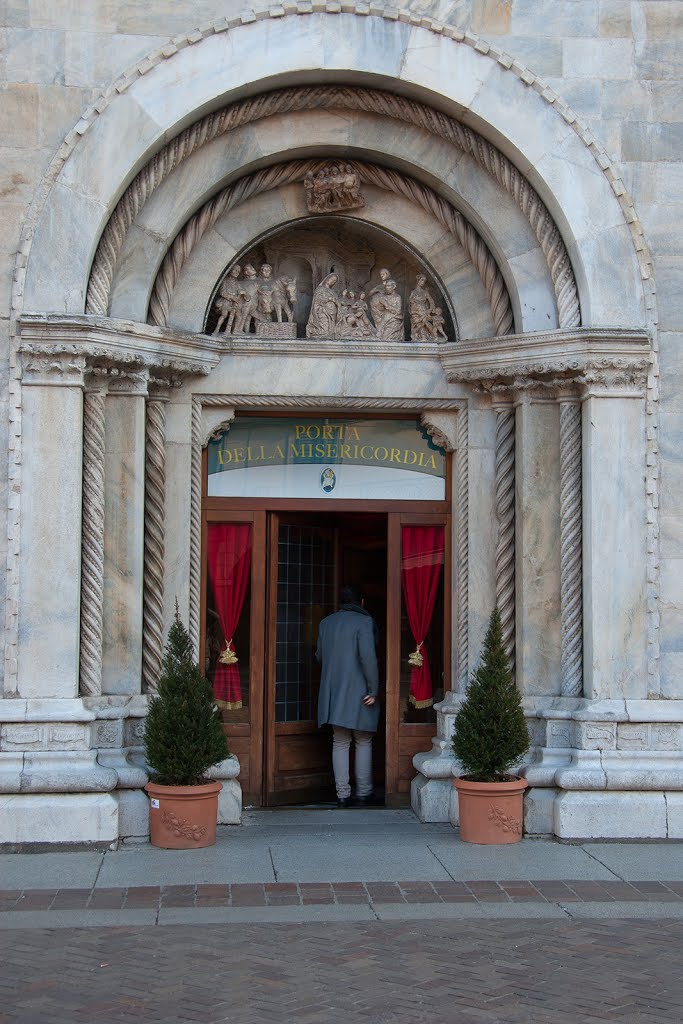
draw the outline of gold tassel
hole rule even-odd
[[[424,660],[421,652],[421,648],[424,642],[420,642],[412,653],[408,656],[408,662],[412,667],[420,668],[424,665]]]
[[[238,662],[238,657],[231,646],[233,641],[232,638],[226,642],[225,650],[219,655],[219,662],[223,664],[230,665],[234,664]]]

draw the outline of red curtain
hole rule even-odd
[[[412,667],[409,700],[416,708],[430,707],[433,702],[433,690],[428,658],[424,642],[431,623],[444,559],[444,526],[403,526],[402,531],[402,587],[410,628],[422,659],[422,665]]]
[[[209,524],[208,529],[208,570],[220,623],[226,642],[222,657],[228,649],[234,651],[233,636],[237,628],[244,603],[249,579],[251,556],[251,524]],[[226,664],[219,660],[216,665],[213,687],[216,700],[229,709],[242,707],[242,698],[238,664]]]

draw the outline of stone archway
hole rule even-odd
[[[138,550],[121,554],[147,603],[127,609],[127,625],[144,616],[145,632],[134,653],[157,656],[164,624],[163,571],[170,568],[189,609],[188,551],[164,552],[163,507],[178,534],[193,519],[198,463],[190,437],[203,403],[222,410],[227,395],[245,405],[315,401],[319,407],[378,402],[381,409],[458,410],[456,475],[461,495],[454,539],[465,563],[454,604],[461,666],[475,657],[485,602],[496,594],[514,607],[507,626],[516,640],[521,679],[543,669],[528,670],[529,651],[543,634],[542,594],[527,571],[520,616],[514,616],[515,572],[534,565],[531,523],[542,532],[544,515],[554,523],[541,548],[559,609],[576,608],[577,586],[588,611],[586,701],[644,696],[645,659],[624,634],[625,654],[612,681],[609,645],[601,640],[606,591],[637,622],[637,643],[645,636],[644,561],[620,576],[620,549],[645,547],[645,520],[656,530],[656,453],[645,437],[643,387],[652,305],[647,256],[609,161],[574,121],[568,108],[542,81],[482,41],[402,13],[398,20],[372,15],[372,42],[362,12],[259,16],[252,24],[223,24],[156,53],[110,89],[67,140],[29,225],[15,279],[14,312],[20,322],[23,374],[12,395],[15,433],[26,415],[25,460],[13,459],[13,486],[23,485],[21,504],[22,553],[13,562],[9,596],[22,628],[22,642],[9,630],[6,659],[17,694],[31,700],[38,693],[26,665],[37,644],[28,597],[48,548],[72,568],[80,563],[80,537],[45,538],[40,514],[60,466],[41,478],[49,433],[48,405],[77,420],[84,385],[86,428],[100,436],[107,402],[97,386],[106,378],[117,430],[134,425],[130,478],[152,497],[146,508],[131,502],[136,545],[146,526],[144,567]],[[180,161],[171,140],[202,137],[209,117],[284,89],[305,87],[313,77],[325,87],[340,81],[354,96],[372,89],[431,113],[433,133],[407,118],[411,141],[422,139],[425,149],[402,155],[368,138],[373,117],[399,122],[395,112],[355,110],[345,123],[336,107],[315,109],[327,152],[350,148],[355,158],[413,178],[471,218],[505,281],[516,320],[522,327],[533,274],[561,311],[562,294],[552,248],[544,249],[539,222],[556,232],[572,268],[582,321],[561,330],[561,314],[543,332],[537,321],[515,336],[470,339],[471,344],[428,350],[412,361],[388,347],[382,354],[396,372],[377,385],[362,354],[331,347],[315,355],[325,370],[312,395],[285,389],[276,373],[273,347],[248,342],[228,353],[189,332],[144,323],[157,272],[187,222],[241,176],[272,167],[284,156],[304,160],[318,155],[302,134],[293,136],[294,111],[282,116],[266,146],[260,118],[235,128],[234,167],[221,171],[219,137],[206,139],[201,160]],[[575,720],[568,701],[585,699],[558,688],[560,654],[553,652],[553,691],[526,690],[527,699],[559,698],[566,755],[539,736],[540,764],[529,772],[538,786],[563,788],[557,831],[571,835],[571,811],[604,776],[588,755],[590,706]],[[57,616],[42,644],[61,653],[55,665],[44,665],[45,697],[77,698],[79,630],[60,636]],[[522,216],[535,250],[533,265],[511,247],[506,223],[497,230],[490,212],[501,195],[515,230]],[[613,499],[622,476],[631,513],[610,537],[596,512]],[[172,169],[150,202],[137,205],[134,183],[155,175],[166,159]],[[444,782],[451,765],[442,748],[419,766],[424,780]],[[148,265],[126,316],[126,274],[137,275],[148,242]],[[462,155],[446,173],[454,140],[446,137],[446,123],[460,125]],[[587,574],[576,577],[577,523],[584,528]],[[177,463],[167,482],[176,507],[164,496],[164,451],[170,442]],[[72,518],[80,511],[80,466],[64,474],[73,487]],[[442,712],[441,737],[447,733],[457,695]],[[103,266],[114,292],[91,286]],[[74,427],[73,446],[59,457],[80,457],[80,432]],[[642,486],[647,442],[651,449],[647,499]],[[103,465],[99,444],[86,444],[86,458]],[[545,504],[532,505],[539,482],[548,483]],[[261,53],[267,74],[254,73],[251,52]],[[121,238],[115,211],[131,206]],[[568,598],[562,587],[563,565],[574,583]],[[576,498],[583,450],[583,508]],[[467,579],[468,559],[477,559],[477,580]],[[583,440],[577,426],[578,401],[583,401]],[[102,773],[91,772],[91,785],[106,788]],[[157,230],[165,209],[172,211],[166,228]],[[212,262],[200,243],[191,254]],[[104,252],[108,226],[116,244]],[[541,716],[539,729],[560,729]],[[135,692],[132,660],[127,695]],[[477,174],[485,183],[475,202]],[[648,594],[657,599],[653,572]],[[260,384],[250,384],[244,362]]]

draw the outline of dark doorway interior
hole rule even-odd
[[[340,586],[347,581],[358,584],[366,595],[366,608],[373,615],[379,630],[378,655],[380,671],[382,713],[373,751],[373,773],[376,792],[381,795],[384,788],[385,742],[384,686],[386,677],[387,617],[387,515],[382,513],[286,513],[272,519],[270,550],[278,565],[270,564],[271,597],[268,604],[275,621],[270,623],[271,650],[268,688],[274,700],[265,703],[270,712],[266,803],[272,805],[325,802],[335,798],[331,767],[331,728],[318,729],[316,720],[320,670],[315,655],[319,619],[337,609]]]

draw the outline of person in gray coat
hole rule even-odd
[[[373,795],[372,770],[372,740],[378,726],[379,712],[378,694],[379,680],[376,646],[376,625],[365,608],[362,594],[356,586],[347,585],[342,588],[340,609],[320,622],[316,655],[322,666],[318,706],[318,725],[331,724],[333,728],[333,766],[338,806],[347,808],[352,802],[349,781],[349,760],[351,740],[355,741],[355,756],[354,763],[357,794],[353,804],[359,806],[371,802]]]

